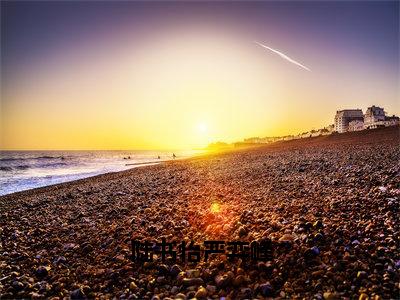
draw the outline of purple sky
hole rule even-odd
[[[89,43],[128,31],[135,42],[140,43],[145,33],[172,23],[183,27],[193,23],[201,23],[221,29],[232,28],[246,32],[248,40],[265,39],[279,48],[287,38],[297,43],[300,54],[313,48],[322,46],[343,55],[352,56],[356,52],[361,53],[365,59],[384,66],[392,76],[398,76],[399,28],[399,1],[389,2],[351,2],[347,1],[327,2],[253,2],[249,3],[239,2],[230,3],[224,2],[213,3],[201,2],[193,3],[171,2],[80,2],[52,2],[22,1],[16,2],[2,1],[2,44],[1,42],[3,75],[7,80],[10,73],[26,71],[26,67],[45,61],[47,56],[70,49],[81,43]]]

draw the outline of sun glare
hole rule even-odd
[[[216,202],[214,202],[211,204],[210,211],[213,213],[219,213],[220,211],[220,204]]]

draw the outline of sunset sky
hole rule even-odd
[[[202,147],[214,141],[233,142],[247,137],[286,135],[323,127],[332,124],[336,109],[365,108],[373,104],[381,106],[390,114],[400,114],[399,83],[399,2],[250,2],[185,3],[179,2],[3,2],[1,7],[1,149],[185,149]],[[310,69],[306,69],[261,46],[257,42],[277,50]]]

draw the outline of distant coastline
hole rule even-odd
[[[271,137],[256,137],[246,138],[242,141],[238,141],[231,144],[220,141],[209,144],[207,148],[211,150],[225,149],[233,147],[245,147],[262,144],[267,144],[282,141],[294,140],[312,137],[322,136],[341,133],[367,130],[387,127],[391,127],[400,125],[400,119],[397,115],[388,116],[384,109],[384,108],[373,105],[368,107],[365,114],[363,114],[361,109],[352,109],[338,110],[334,118],[334,124],[329,125],[320,129],[316,130],[315,129],[295,135],[291,135]]]

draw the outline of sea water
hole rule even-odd
[[[190,157],[202,152],[193,150],[191,151],[82,151],[0,151],[0,195],[4,195],[16,192],[75,180],[106,173],[120,171],[140,166],[160,163],[160,162],[172,159],[173,152],[177,159]]]

